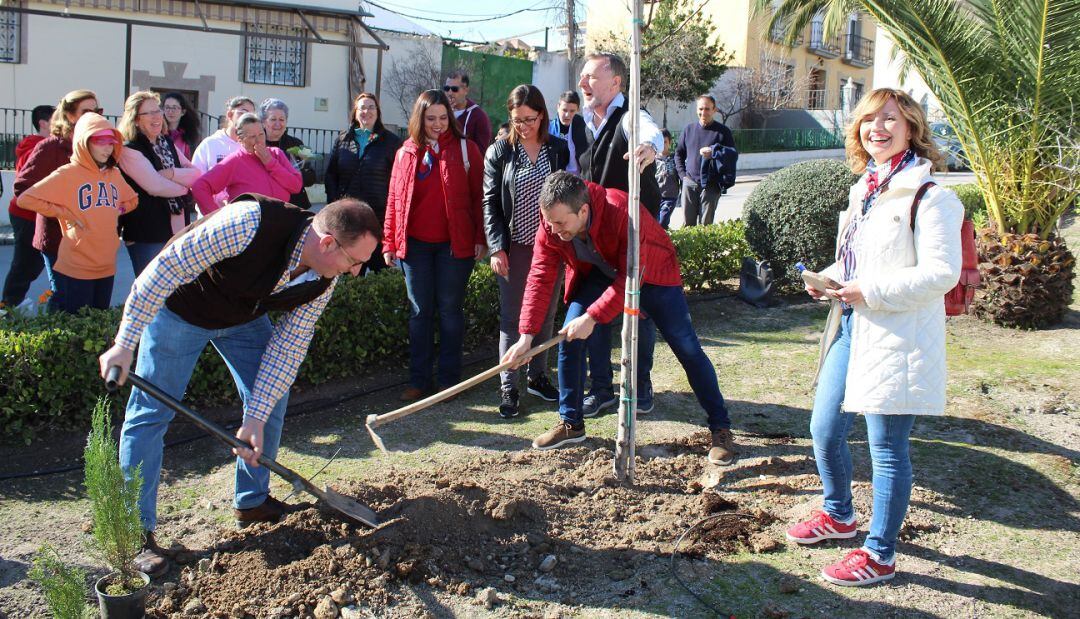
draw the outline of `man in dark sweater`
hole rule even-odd
[[[279,445],[289,390],[307,351],[317,321],[331,297],[337,277],[349,272],[355,276],[370,258],[382,236],[382,226],[370,206],[349,197],[327,205],[316,215],[267,196],[246,194],[178,233],[133,283],[114,345],[98,359],[103,378],[112,367],[121,367],[120,383],[124,382],[138,347],[137,369],[141,376],[178,400],[182,398],[194,368],[207,343],[211,343],[226,362],[243,401],[243,422],[235,436],[251,448],[237,449],[234,513],[238,525],[277,521],[289,507],[269,495],[269,470],[256,464],[261,453],[273,458]],[[120,439],[120,463],[127,476],[141,469],[140,514],[146,534],[143,551],[135,558],[136,568],[154,577],[168,571],[168,562],[155,541],[157,491],[162,463],[163,439],[173,415],[165,405],[136,387],[130,394]],[[281,317],[272,325],[266,313],[279,312]]]
[[[715,99],[710,95],[700,95],[696,102],[698,122],[688,124],[683,131],[675,155],[675,162],[679,175],[683,180],[681,199],[685,217],[685,226],[713,223],[717,202],[721,194],[721,189],[717,183],[702,187],[701,170],[701,157],[712,157],[719,150],[712,148],[716,145],[735,147],[733,136],[729,128],[714,119],[716,111]]]
[[[468,98],[469,92],[469,75],[464,71],[459,69],[449,74],[446,79],[443,89],[450,100],[453,108],[453,113],[464,135],[475,142],[483,154],[493,141],[491,124],[490,119],[484,110],[475,102]]]

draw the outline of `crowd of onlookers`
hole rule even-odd
[[[299,294],[324,295],[286,348],[292,356],[271,372],[287,392],[337,275],[401,266],[409,303],[410,380],[400,399],[415,400],[461,379],[465,291],[476,261],[486,257],[497,277],[500,302],[500,357],[524,368],[527,393],[559,405],[560,423],[532,443],[539,450],[585,441],[585,420],[616,404],[611,367],[611,324],[624,308],[627,222],[631,212],[652,214],[642,222],[641,302],[636,411],[647,415],[655,404],[649,371],[658,330],[684,368],[712,433],[709,462],[730,466],[736,456],[728,415],[713,369],[692,328],[674,247],[664,231],[674,208],[683,207],[687,225],[712,222],[718,198],[732,182],[737,155],[730,130],[715,120],[716,101],[708,94],[696,100],[697,121],[684,127],[677,144],[644,110],[631,110],[623,93],[627,67],[617,55],[587,55],[577,88],[560,96],[556,116],[550,117],[543,94],[531,84],[516,86],[505,101],[509,120],[493,139],[490,118],[469,96],[469,76],[459,70],[415,100],[404,139],[384,126],[376,95],[359,93],[326,164],[324,181],[329,205],[309,224],[309,214],[284,203],[311,208],[305,189],[317,180],[311,153],[288,132],[288,105],[276,98],[257,103],[243,96],[228,100],[223,127],[201,141],[196,113],[179,94],[134,93],[128,97],[116,128],[103,116],[94,92],[76,89],[54,107],[40,106],[31,113],[37,132],[20,142],[11,214],[17,249],[3,291],[5,304],[18,304],[43,268],[52,284],[51,308],[67,312],[108,305],[121,242],[138,274],[126,309],[130,312],[157,274],[173,288],[212,279],[223,263],[241,254],[218,249],[250,229],[242,255],[256,256],[271,236],[290,256],[263,287],[306,286]],[[851,170],[859,175],[838,231],[836,261],[806,285],[810,296],[833,301],[821,347],[811,431],[824,494],[823,511],[787,530],[788,539],[804,545],[857,535],[847,440],[856,412],[864,414],[874,471],[873,515],[866,544],[822,572],[837,585],[864,585],[892,578],[897,537],[908,506],[912,476],[908,441],[916,416],[942,414],[945,401],[945,314],[942,296],[957,284],[961,267],[960,232],[964,209],[953,193],[936,186],[931,170],[941,159],[922,108],[904,92],[879,88],[856,105],[846,138]],[[548,379],[545,355],[528,358],[533,338],[550,338],[558,288],[568,308],[559,355],[559,389]],[[215,288],[222,303],[185,305],[190,316],[233,312],[229,328],[250,323],[246,303],[259,310],[256,295],[239,302]],[[351,241],[318,221],[348,207],[366,216],[368,235]],[[518,416],[520,375],[510,369],[500,375],[500,416]],[[305,244],[293,238],[314,231],[312,244],[335,261],[315,277],[302,268]],[[103,358],[103,374],[121,356],[129,367],[133,349],[118,342]],[[640,205],[630,204],[626,191],[632,175],[640,175]],[[184,281],[180,272],[192,263],[212,267]],[[233,284],[244,277],[260,256],[231,271]],[[185,228],[210,220],[207,226],[178,238]],[[638,145],[631,150],[631,124],[638,126]]]

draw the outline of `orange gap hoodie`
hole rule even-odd
[[[89,280],[115,276],[116,256],[120,242],[116,222],[121,214],[134,210],[138,204],[138,195],[123,179],[117,166],[123,147],[122,135],[103,117],[94,113],[86,113],[76,123],[73,134],[73,151],[71,163],[62,166],[20,195],[17,202],[19,207],[58,219],[63,232],[55,270],[71,278]],[[90,136],[99,131],[112,130],[117,140],[112,158],[105,168],[100,168],[91,155],[88,144]]]

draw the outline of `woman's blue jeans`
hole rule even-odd
[[[131,261],[135,277],[138,277],[146,267],[164,248],[166,243],[136,242],[125,245]]]
[[[251,396],[260,365],[273,329],[269,319],[263,316],[247,323],[223,329],[205,329],[188,323],[164,306],[146,328],[140,343],[135,371],[142,377],[177,399],[182,399],[195,365],[208,342],[212,344],[224,360],[233,377],[243,403]],[[120,464],[128,477],[140,464],[143,483],[138,504],[144,528],[153,531],[156,526],[157,493],[163,454],[163,438],[175,413],[156,399],[137,388],[133,388],[127,406],[120,441]],[[266,467],[251,467],[237,457],[235,476],[235,508],[244,509],[260,506],[268,497],[270,473]],[[287,393],[276,404],[264,426],[264,455],[276,458],[288,399]]]
[[[852,461],[850,449],[847,441],[856,413],[842,410],[850,352],[852,311],[848,309],[842,317],[840,330],[828,353],[820,371],[811,422],[815,459],[824,490],[824,511],[837,520],[848,521],[855,515],[852,503]],[[912,484],[912,468],[909,455],[909,439],[915,415],[864,414],[872,463],[873,509],[869,532],[863,547],[887,562],[894,558],[897,537],[908,508]]]
[[[464,302],[468,280],[474,265],[474,259],[457,258],[452,255],[449,243],[428,243],[409,237],[406,256],[402,261],[410,307],[409,332],[410,367],[410,385],[424,391],[431,387],[435,344],[435,323],[437,315],[439,329],[438,384],[441,388],[460,383],[465,329]]]

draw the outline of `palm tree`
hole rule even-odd
[[[1077,126],[1080,71],[1080,0],[754,0],[756,11],[772,13],[768,26],[783,32],[791,43],[816,15],[823,15],[827,37],[839,32],[851,11],[861,10],[875,19],[906,57],[907,67],[917,70],[940,101],[945,114],[961,142],[986,203],[991,226],[979,232],[980,266],[985,286],[976,299],[975,312],[1001,324],[1037,328],[1059,323],[1072,299],[1074,258],[1058,235],[1057,222],[1075,204],[1080,193],[1080,130]]]

